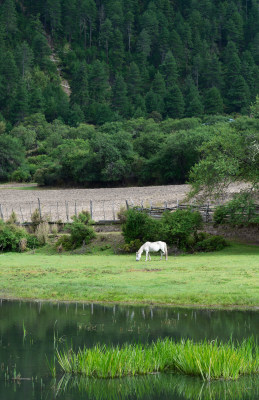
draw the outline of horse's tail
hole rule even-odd
[[[165,257],[167,261],[168,259],[168,252],[167,245],[165,242]]]

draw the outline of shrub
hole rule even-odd
[[[162,217],[162,234],[163,240],[167,242],[170,245],[175,244],[178,248],[183,249],[188,249],[189,247],[188,241],[192,236],[194,239],[197,235],[197,230],[202,227],[202,218],[200,213],[189,210],[178,210],[174,212],[165,212]]]
[[[35,235],[40,243],[40,244],[44,245],[46,244],[48,240],[49,228],[49,224],[46,222],[42,222],[37,226],[36,230]]]
[[[35,236],[28,234],[26,230],[20,227],[10,224],[6,224],[0,219],[0,251],[18,251],[24,249],[24,245],[25,241],[27,242],[27,248],[34,248],[39,246],[39,242]],[[24,244],[20,248],[22,242]]]
[[[53,224],[51,227],[51,232],[53,235],[57,235],[57,234],[59,231],[58,225],[57,224]]]
[[[162,240],[160,232],[161,232],[161,222],[157,220],[152,219],[150,216],[143,212],[139,211],[135,209],[130,209],[125,212],[126,220],[122,227],[122,232],[126,243],[129,243],[134,240],[138,238],[141,242]]]
[[[96,237],[96,235],[92,226],[91,227],[92,222],[90,216],[90,215],[87,211],[83,211],[77,216],[73,216],[73,223],[66,226],[70,234],[71,242],[72,243],[74,248],[81,246],[83,243],[88,244],[89,244],[92,239]]]
[[[62,248],[67,251],[71,250],[75,247],[74,246],[72,242],[71,237],[70,235],[63,235],[57,240],[56,244],[56,248]]]
[[[196,241],[193,247],[195,251],[200,251],[204,252],[217,251],[221,250],[228,245],[227,241],[221,236],[216,235],[212,235],[202,232],[197,235]]]
[[[18,219],[16,214],[13,210],[9,218],[6,222],[8,224],[14,224],[18,222]]]
[[[32,214],[31,219],[32,223],[36,225],[40,224],[42,221],[42,217],[41,219],[40,213],[38,208],[36,208]]]
[[[226,204],[217,207],[214,213],[213,218],[214,222],[216,225],[228,223],[235,226],[242,225],[247,225],[251,223],[258,223],[259,221],[258,215],[256,213],[256,205],[254,201],[251,197],[250,193],[245,192],[236,194],[232,200]]]
[[[136,239],[131,241],[129,242],[131,243],[126,243],[121,247],[121,251],[124,253],[135,253],[140,248],[143,243],[138,239]]]

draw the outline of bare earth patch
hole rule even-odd
[[[55,221],[60,220],[64,221],[71,220],[71,216],[83,210],[90,210],[90,201],[92,201],[93,209],[93,219],[97,221],[100,220],[117,218],[117,213],[121,207],[126,207],[126,200],[131,204],[140,205],[142,201],[145,207],[156,206],[164,206],[166,202],[169,207],[179,202],[183,202],[190,190],[190,185],[185,184],[181,185],[154,186],[142,187],[105,188],[95,189],[39,189],[33,184],[12,184],[0,185],[0,204],[5,221],[10,215],[13,209],[21,222],[31,220],[31,214],[39,205],[39,198],[42,211],[50,220]],[[244,184],[230,186],[228,193],[231,196],[239,191],[247,185]]]

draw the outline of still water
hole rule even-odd
[[[63,400],[103,400],[154,399],[191,400],[202,399],[219,400],[226,399],[259,400],[259,379],[255,376],[240,379],[236,382],[218,382],[204,383],[201,379],[170,374],[159,374],[142,377],[104,380],[73,378],[60,374],[54,383],[49,372],[48,362],[52,362],[56,347],[62,348],[71,346],[75,349],[83,345],[92,346],[97,343],[116,344],[141,342],[146,343],[158,338],[170,337],[175,339],[188,338],[198,341],[205,339],[213,340],[217,338],[226,342],[231,337],[238,340],[257,334],[259,323],[259,311],[234,311],[183,309],[155,307],[105,306],[92,304],[66,303],[31,303],[0,300],[0,400],[58,399]],[[17,380],[17,376],[23,378]]]

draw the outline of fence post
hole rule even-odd
[[[141,202],[141,211],[143,211],[143,199]]]
[[[69,213],[68,202],[66,201],[65,200],[66,212],[67,221],[69,221]]]
[[[179,200],[177,198],[177,210],[179,207]]]
[[[75,199],[75,215],[77,218],[77,204]]]
[[[57,221],[59,221],[59,212],[58,201],[57,204]]]
[[[149,214],[151,215],[152,207],[152,202],[150,200],[150,210]]]
[[[168,209],[167,208],[167,202],[165,200],[164,205],[164,210]]]
[[[206,222],[210,221],[209,220],[209,202],[207,203],[206,214]]]
[[[104,201],[103,199],[103,210],[104,220],[106,220],[105,212]]]
[[[90,200],[90,214],[92,220],[93,218],[93,207],[92,200]]]
[[[115,222],[115,213],[114,202],[112,206],[113,215],[113,219]]]
[[[3,212],[2,211],[2,207],[0,203],[0,217],[3,221],[4,219]]]
[[[40,217],[40,220],[42,218],[41,207],[40,199],[38,197],[38,205]]]
[[[126,200],[126,207],[128,211],[129,209],[129,207],[128,200]]]
[[[21,207],[20,205],[20,209],[22,220],[23,224],[24,223],[24,219]]]

